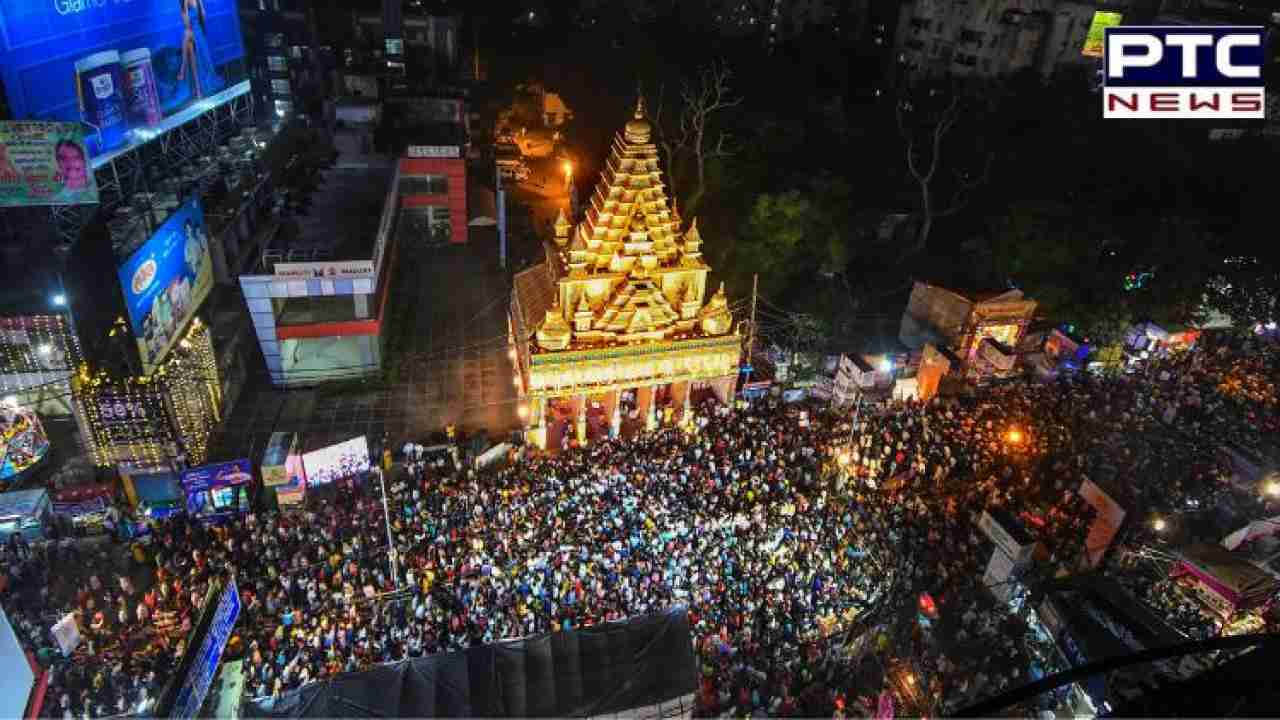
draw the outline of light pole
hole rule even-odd
[[[384,519],[388,542],[389,565],[395,585],[396,589],[400,590],[400,579],[398,571],[398,558],[391,527],[385,482],[385,474],[381,468],[374,468],[379,478],[382,495],[382,503],[384,511]]]

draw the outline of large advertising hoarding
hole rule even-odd
[[[177,208],[152,237],[127,260],[118,272],[132,329],[136,337],[145,373],[149,374],[165,357],[212,288],[213,271],[203,213],[197,198],[191,198]]]
[[[302,458],[308,486],[331,483],[336,480],[344,479],[369,470],[371,465],[368,445],[366,436],[361,436],[304,454]]]
[[[13,118],[21,120],[58,120],[84,123],[90,154],[107,153],[147,139],[171,116],[203,101],[211,101],[245,79],[245,55],[236,0],[0,0],[0,70]]]
[[[1104,58],[1105,32],[1107,28],[1120,26],[1123,17],[1121,13],[1102,11],[1095,11],[1087,33],[1085,43],[1081,54],[1088,57]]]
[[[251,463],[247,458],[233,461],[210,464],[185,470],[181,474],[180,483],[189,492],[196,492],[223,487],[249,484],[253,480]]]
[[[77,123],[57,122],[0,122],[0,207],[43,205],[84,204],[98,202],[98,191],[81,125]]]

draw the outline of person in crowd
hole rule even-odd
[[[1001,588],[984,587],[983,574],[995,547],[977,525],[984,510],[1003,509],[1020,521],[1038,547],[1023,580],[1079,569],[1094,511],[1075,491],[1086,477],[1106,486],[1126,508],[1171,512],[1177,504],[1212,502],[1229,494],[1231,468],[1218,451],[1223,436],[1260,451],[1277,419],[1275,349],[1240,353],[1207,348],[1157,361],[1132,376],[1072,377],[1041,385],[1001,385],[964,398],[882,404],[856,413],[811,406],[802,423],[799,407],[770,400],[728,407],[707,399],[678,424],[630,438],[603,439],[552,454],[530,453],[500,471],[473,472],[444,455],[426,457],[411,443],[386,484],[395,570],[390,562],[380,483],[346,483],[328,500],[297,511],[241,517],[215,527],[181,516],[152,524],[149,569],[99,555],[74,563],[61,553],[11,553],[9,590],[3,599],[19,635],[53,671],[44,713],[51,717],[96,717],[153,706],[216,582],[234,575],[244,609],[229,651],[242,659],[249,696],[272,696],[345,672],[542,633],[563,632],[684,606],[688,610],[699,674],[697,715],[872,716],[880,692],[909,677],[919,712],[945,713],[1062,668],[1050,643]],[[1134,571],[1130,553],[1119,553],[1115,571],[1140,599],[1163,609],[1198,638],[1216,631],[1165,575]],[[85,641],[64,657],[49,629],[69,612],[77,618]],[[926,594],[933,606],[927,624],[916,617]],[[1052,697],[1024,708],[1043,711]]]

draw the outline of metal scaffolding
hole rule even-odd
[[[219,146],[254,119],[253,93],[244,91],[150,140],[113,155],[94,168],[100,200],[98,205],[56,205],[50,207],[51,221],[58,240],[64,247],[74,244],[85,227],[100,212],[111,218],[118,208],[141,195],[144,199],[149,196],[156,180],[177,175],[181,168],[203,157],[213,155]],[[149,205],[141,215],[155,215]],[[215,173],[207,178],[211,183]]]

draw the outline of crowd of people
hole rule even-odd
[[[1274,354],[1244,360],[1237,351],[1197,350],[1135,374],[992,386],[972,396],[836,410],[770,399],[734,409],[703,401],[691,421],[628,439],[603,440],[552,455],[532,453],[499,470],[475,472],[445,456],[405,458],[386,482],[391,528],[384,526],[380,484],[356,480],[306,509],[244,516],[212,528],[181,518],[156,523],[145,556],[78,558],[74,547],[41,549],[12,560],[5,604],[16,629],[52,670],[47,716],[97,718],[153,704],[213,583],[234,573],[244,608],[229,653],[243,659],[249,696],[274,696],[340,672],[539,633],[567,630],[683,606],[688,609],[699,667],[699,714],[838,716],[873,715],[875,698],[896,677],[911,677],[915,713],[946,712],[1060,669],[1051,645],[1009,601],[1015,587],[984,588],[983,573],[995,547],[977,525],[983,511],[1005,509],[1041,547],[1023,577],[1079,568],[1093,509],[1075,492],[1083,479],[1093,479],[1126,508],[1161,508],[1222,493],[1229,473],[1212,435],[1226,432],[1261,449],[1267,437],[1247,429],[1276,419],[1275,401],[1261,399],[1259,371],[1274,367]],[[68,612],[76,612],[85,640],[70,658],[56,651],[49,627]],[[926,597],[937,607],[931,621],[921,623],[916,606]],[[1248,392],[1225,390],[1231,377]]]

